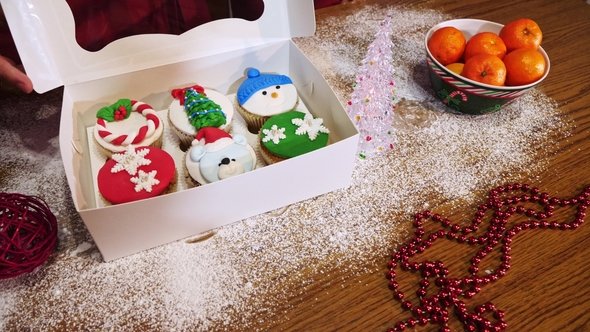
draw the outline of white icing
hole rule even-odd
[[[112,155],[112,159],[117,162],[116,163],[111,170],[112,173],[116,173],[122,170],[126,171],[131,175],[135,175],[139,166],[145,165],[149,165],[152,161],[144,157],[149,153],[149,149],[135,149],[132,145],[128,145],[124,153],[117,153]]]
[[[296,107],[298,100],[297,90],[293,84],[284,84],[282,85],[278,85],[279,89],[275,86],[270,87],[256,91],[242,106],[248,112],[262,116],[271,116],[292,110]]]
[[[131,135],[135,136],[141,127],[148,125],[152,121],[148,121],[143,114],[133,111],[127,119],[120,121],[108,122],[108,131],[117,136],[124,135]],[[110,151],[117,152],[121,152],[125,151],[127,146],[123,145],[115,145],[106,141],[98,134],[99,126],[94,126],[93,135],[95,139],[101,146]],[[152,144],[160,138],[163,132],[164,125],[160,117],[155,112],[154,114],[160,119],[160,125],[155,130],[151,136],[146,136],[144,140],[134,145],[138,146],[148,146]]]
[[[179,99],[174,99],[169,107],[169,119],[172,125],[181,132],[190,136],[195,136],[197,131],[189,121],[184,106],[180,103]],[[222,111],[226,116],[226,122],[227,123],[218,128],[225,130],[230,126],[234,113],[234,109],[232,101],[224,95],[214,90],[205,89],[205,93],[207,97],[220,106]]]
[[[329,130],[323,126],[323,118],[315,118],[310,114],[305,114],[303,119],[298,118],[292,119],[292,123],[298,127],[295,132],[296,135],[302,135],[307,134],[311,141],[315,140],[319,132],[320,133],[324,133],[328,134]]]
[[[131,177],[130,180],[132,183],[136,184],[135,188],[134,188],[136,192],[141,192],[139,191],[144,190],[148,192],[152,192],[152,187],[160,183],[160,181],[154,177],[157,175],[157,170],[150,171],[149,173],[144,172],[143,170],[139,170],[137,177]]]
[[[272,129],[263,129],[262,131],[263,135],[266,135],[262,138],[262,142],[267,142],[272,140],[275,145],[280,143],[280,139],[284,139],[287,137],[284,133],[286,129],[287,128],[280,128],[280,130],[276,124],[275,124],[270,128]]]

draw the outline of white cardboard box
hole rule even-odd
[[[237,19],[225,19],[205,24],[180,35],[139,35],[117,40],[98,52],[89,52],[79,47],[74,38],[74,20],[65,0],[0,0],[26,69],[39,94],[63,85],[64,91],[60,128],[60,148],[66,174],[76,208],[106,261],[115,259],[187,237],[284,206],[338,189],[349,185],[357,149],[358,133],[331,88],[315,67],[294,44],[290,38],[312,35],[315,29],[315,20],[312,0],[265,0],[265,10],[261,18],[253,22]],[[317,117],[321,117],[330,131],[330,145],[319,150],[225,180],[145,200],[115,206],[97,207],[86,130],[95,124],[95,114],[100,107],[114,103],[119,97],[144,101],[157,110],[165,110],[172,100],[170,94],[171,89],[197,83],[228,95],[234,94],[250,66],[265,72],[281,73],[291,77],[306,108]],[[190,45],[207,45],[207,47],[195,47]]]

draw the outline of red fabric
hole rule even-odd
[[[76,39],[80,46],[90,51],[98,51],[112,41],[128,36],[140,34],[161,33],[179,34],[193,27],[211,21],[206,0],[128,0],[124,1],[96,0],[89,2],[74,0],[67,0],[75,20],[76,32]]]
[[[96,0],[89,1],[75,0],[66,0],[72,11],[74,17],[76,30],[76,39],[80,46],[89,51],[98,51],[114,40],[133,35],[155,33],[180,34],[197,26],[211,21],[211,16],[208,3],[213,4],[220,0]],[[263,0],[240,0],[232,2],[232,12],[235,17],[251,20],[258,19],[264,10]],[[0,25],[0,54],[11,59],[17,63],[21,63],[7,26]],[[314,7],[318,9],[340,3],[343,0],[314,0]]]
[[[315,9],[318,9],[334,5],[342,3],[342,0],[314,0],[314,5]]]

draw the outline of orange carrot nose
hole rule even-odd
[[[277,98],[278,97],[278,93],[276,92],[272,92],[271,97],[273,98]]]

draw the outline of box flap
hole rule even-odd
[[[214,21],[197,27],[181,35],[149,34],[132,36],[114,41],[97,52],[88,52],[78,45],[75,38],[74,19],[71,11],[65,0],[0,0],[24,66],[37,92],[42,93],[62,85],[69,85],[115,75],[206,56],[281,40],[312,35],[315,29],[315,21],[313,0],[264,0],[265,7],[261,18],[255,21],[231,18]]]

